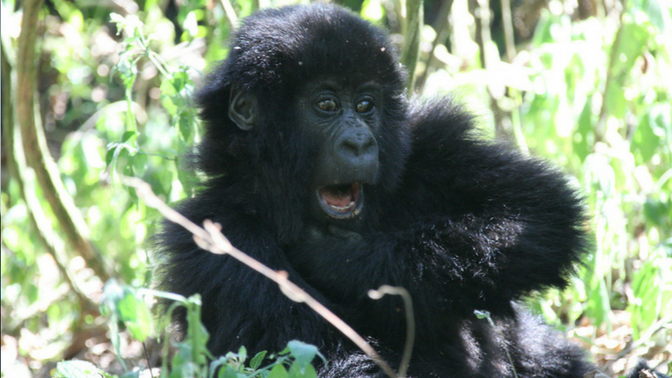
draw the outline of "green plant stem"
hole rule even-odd
[[[619,59],[618,55],[619,47],[623,37],[623,24],[624,18],[627,8],[627,1],[622,0],[622,9],[619,18],[619,26],[611,46],[608,64],[606,74],[606,79],[603,93],[602,94],[602,102],[597,124],[595,128],[595,142],[601,141],[604,139],[606,124],[608,97],[615,79],[614,76],[614,68]]]

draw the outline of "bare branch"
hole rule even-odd
[[[35,116],[36,112],[35,96],[36,90],[36,42],[38,34],[39,13],[42,8],[42,0],[23,1],[23,12],[22,27],[19,41],[17,61],[22,63],[17,65],[16,111],[16,119],[19,125],[25,154],[28,165],[34,169],[38,183],[68,240],[101,280],[106,281],[110,277],[101,255],[94,249],[88,238],[88,228],[80,212],[76,207],[72,198],[65,189],[57,168],[47,149],[45,135],[38,118]]]

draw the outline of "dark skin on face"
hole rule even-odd
[[[316,79],[304,87],[295,103],[298,108],[299,119],[298,126],[303,133],[319,144],[317,156],[311,179],[311,190],[316,195],[310,205],[311,214],[315,219],[350,229],[360,217],[365,208],[364,185],[375,183],[379,167],[378,144],[375,136],[381,127],[382,103],[382,88],[376,83],[366,83],[354,86],[331,79]],[[258,114],[258,103],[254,96],[233,86],[229,108],[229,116],[241,130],[252,130]]]

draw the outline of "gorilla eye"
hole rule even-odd
[[[322,111],[327,112],[333,112],[337,110],[338,110],[338,106],[335,100],[333,99],[324,99],[326,100],[322,100],[317,103],[317,107]]]
[[[373,108],[374,107],[372,102],[368,100],[363,100],[356,104],[356,111],[359,113],[366,113],[370,112]]]

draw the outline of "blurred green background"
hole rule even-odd
[[[190,195],[198,178],[178,166],[201,132],[190,96],[213,63],[227,56],[226,40],[239,19],[259,8],[296,3],[289,0],[146,0],[75,0],[25,1],[2,0],[2,302],[2,377],[48,376],[56,361],[75,358],[89,361],[106,371],[122,372],[110,340],[115,338],[99,309],[104,283],[113,278],[131,288],[151,286],[151,239],[160,216],[120,182],[120,174],[138,177],[150,184],[159,197],[170,203]],[[439,96],[451,93],[478,114],[483,131],[492,137],[510,141],[526,152],[550,159],[570,174],[587,198],[596,248],[568,290],[535,296],[529,304],[553,324],[584,344],[599,365],[620,375],[641,356],[668,374],[672,371],[672,8],[670,0],[425,0],[417,20],[409,13],[413,3],[399,0],[336,0],[389,31],[410,71],[410,95]],[[132,366],[147,366],[141,343],[121,331],[121,355]]]

